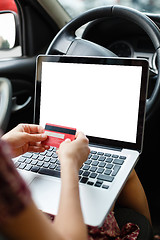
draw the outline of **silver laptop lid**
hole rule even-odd
[[[83,132],[88,136],[91,144],[98,144],[104,146],[135,149],[141,152],[144,124],[145,109],[148,74],[148,62],[143,59],[106,58],[102,57],[86,57],[64,56],[45,56],[37,57],[36,89],[35,108],[35,114],[34,116],[35,122],[40,124],[44,127],[47,122],[70,127],[74,127]]]

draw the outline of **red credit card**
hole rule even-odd
[[[59,148],[59,145],[66,139],[70,139],[72,142],[75,138],[76,130],[75,128],[66,127],[52,124],[48,123],[46,123],[45,128],[45,132],[48,136],[48,137],[43,143],[44,145],[53,146],[57,148]]]

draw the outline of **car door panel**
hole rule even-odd
[[[12,128],[19,123],[24,122],[32,123],[33,121],[34,96],[35,86],[35,75],[36,57],[28,58],[23,58],[25,57],[21,58],[17,58],[9,60],[1,60],[0,63],[0,77],[4,77],[8,78],[11,82],[13,95],[12,98],[12,109],[11,118],[9,124],[9,128],[8,130]]]

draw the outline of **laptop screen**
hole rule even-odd
[[[143,119],[138,119],[144,117],[147,76],[147,61],[143,60],[139,60],[108,58],[68,57],[48,56],[41,56],[38,58],[37,79],[40,84],[40,97],[38,103],[40,106],[40,110],[38,114],[39,124],[44,127],[47,122],[59,125],[76,128],[79,131],[83,131],[89,138],[91,142],[104,145],[110,142],[117,144],[118,142],[119,147],[125,143],[131,146],[136,146],[139,134],[142,139]],[[142,87],[142,81],[145,75],[146,78],[143,84],[143,90]]]

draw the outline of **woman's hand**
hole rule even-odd
[[[77,132],[76,138],[75,140],[71,142],[70,139],[66,139],[63,143],[61,143],[60,147],[57,152],[61,163],[62,168],[65,165],[69,164],[69,162],[70,162],[75,165],[76,165],[77,169],[78,170],[87,159],[90,151],[88,144],[89,142],[86,136],[81,132],[79,132],[78,134]]]
[[[46,146],[41,143],[42,142],[47,139],[47,135],[45,133],[44,135],[44,130],[41,126],[32,124],[19,124],[13,129],[4,135],[3,134],[2,139],[8,143],[10,145],[12,153],[12,157],[16,157],[27,152],[42,152],[49,148],[49,146]]]

